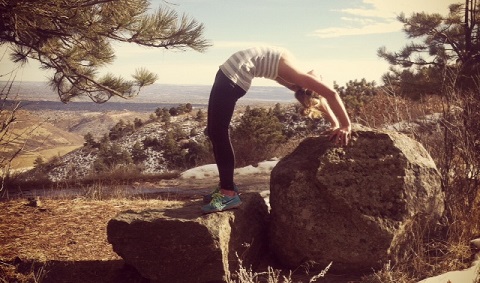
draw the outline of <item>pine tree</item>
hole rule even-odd
[[[44,159],[40,156],[38,156],[34,161],[34,168],[39,169],[41,169],[45,164]]]
[[[87,95],[93,102],[102,103],[114,96],[128,98],[136,95],[142,87],[153,83],[158,79],[156,75],[142,68],[137,69],[130,81],[112,74],[107,74],[102,77],[97,75],[100,68],[113,62],[115,56],[112,46],[112,42],[134,43],[142,46],[184,50],[191,49],[202,52],[210,45],[203,37],[203,25],[185,15],[180,16],[167,6],[161,7],[153,14],[148,14],[149,0],[144,0],[9,0],[0,2],[0,44],[8,43],[12,48],[11,61],[24,63],[31,59],[39,61],[43,69],[55,71],[50,83],[64,103],[75,97]]]
[[[141,142],[137,141],[133,146],[131,150],[131,154],[132,158],[135,163],[139,163],[143,161],[147,158],[147,154],[145,152],[144,147]]]
[[[464,4],[453,4],[449,6],[449,13],[446,18],[439,14],[415,13],[408,17],[402,14],[397,19],[404,24],[404,31],[409,38],[416,40],[397,52],[388,52],[385,47],[381,47],[378,51],[378,55],[388,61],[392,66],[396,66],[407,69],[413,67],[422,68],[430,66],[440,72],[446,68],[453,68],[458,69],[460,74],[464,77],[471,78],[480,75],[480,13],[480,3],[475,0],[465,0]]]
[[[88,133],[84,135],[84,146],[87,147],[95,148],[98,147],[98,143],[95,140],[91,132],[88,132]]]
[[[108,143],[101,146],[98,153],[97,158],[94,162],[94,166],[95,170],[99,172],[113,169],[118,166],[124,166],[133,163],[133,159],[129,152],[121,148],[119,145],[115,144]]]
[[[355,79],[354,81],[350,80],[345,86],[340,86],[334,81],[334,88],[337,93],[342,97],[347,108],[356,111],[360,108],[367,102],[375,95],[377,94],[378,90],[374,81],[368,83],[364,77],[360,80]]]
[[[200,122],[201,122],[205,121],[206,117],[206,114],[201,110],[203,109],[199,109],[197,112],[196,117],[195,119]]]

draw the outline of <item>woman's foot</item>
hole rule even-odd
[[[207,204],[211,202],[213,194],[220,193],[220,185],[214,189],[212,193],[208,194],[203,196],[203,203]],[[238,188],[235,184],[234,186],[234,190],[233,191],[238,194],[239,192]]]
[[[235,191],[227,191],[222,189],[217,193],[213,193],[212,198],[209,204],[202,206],[202,212],[206,214],[208,213],[219,212],[235,208],[241,205],[241,201],[238,195]]]

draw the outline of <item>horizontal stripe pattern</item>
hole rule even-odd
[[[253,78],[258,77],[262,77],[270,79],[275,79],[278,75],[278,67],[280,58],[284,50],[274,47],[256,47],[248,49],[242,50],[235,53],[224,63],[220,67],[220,68],[224,74],[236,84],[246,91],[250,88]]]

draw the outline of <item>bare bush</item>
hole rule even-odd
[[[355,121],[374,128],[397,123],[405,123],[404,132],[424,145],[434,160],[440,172],[442,180],[442,188],[445,194],[446,216],[435,229],[427,229],[418,223],[413,223],[408,227],[410,248],[395,256],[394,261],[370,276],[363,278],[363,283],[378,282],[416,282],[420,279],[449,271],[467,268],[473,255],[469,245],[470,240],[478,236],[480,228],[476,221],[480,216],[480,209],[478,208],[480,188],[480,105],[480,83],[475,90],[457,88],[457,75],[449,68],[450,73],[444,73],[444,84],[439,95],[424,97],[418,101],[402,98],[386,85],[381,93],[376,95],[358,110]],[[425,117],[434,114],[436,118],[430,121],[428,127],[421,123],[426,121]],[[471,81],[480,81],[478,77]]]
[[[442,182],[446,195],[448,205],[448,210],[451,217],[455,217],[455,211],[467,209],[468,210],[472,209],[476,202],[480,188],[480,97],[478,94],[480,90],[480,85],[476,92],[472,91],[460,92],[452,90],[446,92],[444,118],[442,125],[443,129],[443,154],[438,163],[442,174]]]
[[[430,114],[441,112],[443,108],[442,97],[434,95],[422,97],[420,100],[414,100],[400,96],[391,88],[384,86],[381,91],[361,107],[352,115],[352,119],[357,123],[374,128],[396,123],[401,122],[408,122]]]
[[[16,147],[12,147],[10,146],[20,138],[21,134],[14,134],[11,130],[16,119],[16,114],[20,107],[20,102],[14,98],[10,97],[14,83],[15,77],[14,73],[11,73],[10,77],[7,82],[1,86],[0,95],[0,193],[4,192],[5,182],[9,177],[11,169],[11,162],[20,152],[24,146]],[[1,74],[0,78],[4,76]]]

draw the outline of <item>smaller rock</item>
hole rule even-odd
[[[42,205],[42,201],[41,203],[40,197],[36,196],[38,197],[29,197],[28,199],[28,203],[26,204],[27,206],[36,207],[41,207]]]
[[[241,195],[242,205],[236,209],[219,213],[202,215],[200,209],[201,201],[190,203],[182,207],[166,209],[149,209],[139,212],[127,211],[119,214],[109,221],[107,228],[108,240],[113,245],[113,250],[123,258],[126,263],[134,267],[145,278],[149,279],[151,283],[162,282],[226,282],[234,271],[239,270],[239,258],[245,267],[255,267],[267,249],[266,241],[268,212],[267,207],[262,197],[257,193],[246,193]]]

